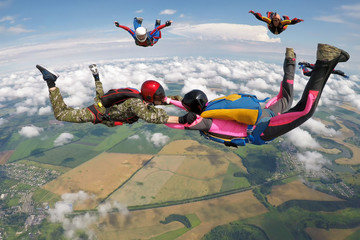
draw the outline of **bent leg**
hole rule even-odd
[[[291,107],[293,99],[293,86],[295,74],[296,56],[292,48],[286,48],[286,55],[283,66],[284,72],[283,80],[282,80],[279,93],[276,97],[272,98],[266,105],[265,108],[272,110],[276,116],[282,113],[287,111]]]
[[[142,18],[139,18],[135,17],[134,20],[133,25],[134,23],[134,30],[135,30],[139,27],[141,27],[142,23]]]
[[[313,70],[310,78],[305,88],[301,98],[297,105],[292,108],[288,111],[280,115],[271,118],[267,127],[261,135],[262,140],[268,141],[286,133],[299,126],[309,119],[314,113],[319,101],[323,89],[333,69],[334,69],[338,62],[346,62],[349,58],[349,54],[342,50],[332,46],[322,44],[318,44],[317,59],[314,70]]]
[[[86,108],[80,109],[75,109],[67,106],[64,102],[59,89],[57,87],[54,91],[49,91],[49,96],[53,109],[55,118],[60,121],[72,122],[76,123],[93,122],[94,118],[93,114]]]

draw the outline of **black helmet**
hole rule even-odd
[[[192,90],[184,95],[184,97],[182,100],[182,105],[190,112],[192,112],[197,114],[201,114],[201,113],[205,108],[208,101],[206,94],[200,90]]]

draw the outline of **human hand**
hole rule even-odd
[[[116,27],[119,27],[119,23],[116,21],[114,22]]]
[[[171,20],[169,20],[165,22],[166,27],[167,26],[170,26],[173,21]]]
[[[251,10],[248,12],[254,14],[256,13],[252,10]]]
[[[179,117],[179,120],[178,120],[180,124],[186,124],[184,123],[190,124],[194,122],[196,120],[197,116],[195,113],[190,112],[188,113],[183,116]]]

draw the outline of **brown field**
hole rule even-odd
[[[0,152],[0,165],[5,165],[8,160],[9,160],[11,156],[14,152],[14,150],[10,150],[12,151],[8,151]]]
[[[360,227],[355,227],[357,228],[347,229],[330,229],[330,230],[315,228],[306,228],[306,232],[310,235],[311,239],[316,240],[334,240],[345,239],[353,233],[360,229]]]
[[[222,186],[223,180],[227,172],[230,161],[237,164],[240,168],[246,170],[238,156],[233,153],[225,153],[205,146],[201,146],[198,142],[189,140],[191,141],[175,141],[169,144],[162,149],[159,155],[155,156],[150,163],[138,172],[123,186],[111,195],[109,199],[117,201],[132,206],[192,198],[219,192]],[[174,147],[180,155],[167,154]],[[194,150],[201,147],[200,154]]]
[[[176,239],[183,240],[199,239],[205,234],[210,231],[213,227],[231,222],[240,219],[248,218],[254,216],[267,212],[267,209],[253,196],[252,191],[248,191],[214,199],[180,205],[145,210],[133,211],[126,216],[117,213],[101,219],[97,225],[102,226],[94,230],[99,239],[119,239],[119,235],[124,239],[148,239],[170,231],[184,227],[181,223],[175,222],[166,225],[158,223],[171,214],[179,214],[183,215],[190,214],[196,214],[202,223]]]
[[[271,193],[267,197],[269,203],[275,206],[277,206],[287,201],[296,199],[301,200],[309,200],[332,201],[343,201],[340,199],[307,187],[300,181],[294,181],[283,185],[273,186]]]
[[[341,144],[349,148],[353,153],[353,155],[351,159],[345,158],[340,158],[335,160],[336,163],[341,164],[356,165],[360,164],[360,148],[348,143],[344,142],[345,139],[350,137],[354,136],[354,132],[349,129],[345,126],[343,125],[341,121],[336,121],[341,127],[340,132],[341,130],[342,135],[341,136],[337,136],[333,138],[332,139],[340,144]]]
[[[343,104],[341,107],[347,110],[358,113],[359,115],[360,113],[360,111],[356,108],[353,106],[349,104]]]
[[[177,169],[185,158],[184,156],[169,156],[166,155],[162,156],[158,156],[154,157],[150,163],[145,166],[138,172],[123,186],[111,195],[108,199],[120,202],[129,206],[141,205],[150,203],[160,190],[163,186],[174,174]]]
[[[179,140],[171,142],[162,149],[158,154],[161,155],[163,154],[168,155],[188,155],[186,154],[195,155],[208,155],[223,154],[223,152],[219,150],[213,149],[206,146],[202,145],[198,142],[193,140]]]
[[[61,195],[65,193],[74,193],[82,190],[90,194],[94,194],[96,196],[94,200],[80,206],[76,206],[76,209],[90,209],[96,207],[97,203],[106,197],[125,181],[135,172],[142,167],[145,162],[152,158],[152,155],[145,155],[139,154],[135,155],[131,154],[105,153],[102,153],[91,160],[67,172],[56,179],[43,186],[43,188],[58,195]]]

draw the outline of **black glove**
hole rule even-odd
[[[170,26],[171,24],[171,20],[170,22],[169,20],[165,22],[166,27],[167,26]]]
[[[179,120],[178,120],[180,124],[184,124],[186,123],[190,124],[194,122],[195,121],[197,117],[195,113],[190,112],[188,113],[183,116],[179,117]]]
[[[119,23],[116,21],[114,22],[116,27],[119,27]]]

